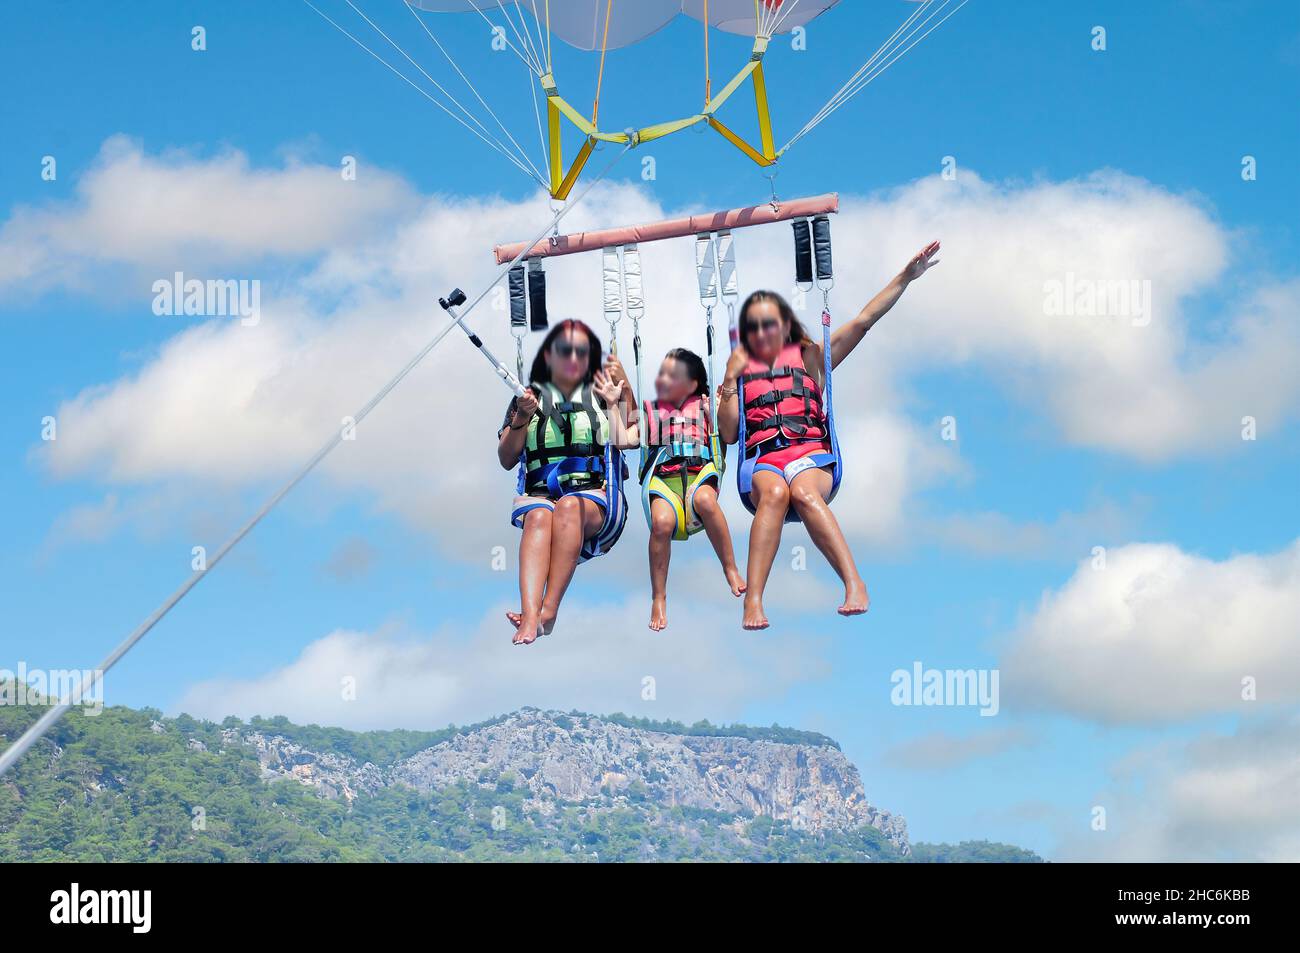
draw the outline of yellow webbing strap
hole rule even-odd
[[[553,195],[559,189],[564,176],[561,131],[560,111],[556,104],[557,96],[549,96],[547,101],[549,150],[551,189]]]
[[[759,60],[750,60],[710,103],[706,112],[710,114],[717,110],[753,72],[760,62]]]
[[[707,118],[704,114],[698,114],[693,116],[665,123],[658,124],[647,127],[638,131],[638,140],[642,143],[658,139],[699,123]]]
[[[584,168],[595,146],[596,138],[588,137],[578,154],[564,179],[552,193],[553,198],[562,201],[566,199]]]
[[[769,160],[775,160],[775,147],[766,86],[762,64],[759,62],[752,73],[763,156]]]
[[[710,125],[760,166],[772,165],[774,161],[761,154],[745,140],[714,117],[709,115],[708,120]]]
[[[547,98],[550,180],[552,197],[562,200],[567,197],[584,168],[597,142],[626,144],[635,140],[637,144],[657,140],[705,121],[761,167],[773,165],[779,156],[775,151],[768,97],[762,62],[769,40],[764,37],[756,37],[751,59],[715,97],[708,98],[704,112],[680,119],[648,126],[633,133],[601,133],[595,123],[599,110],[600,80],[593,106],[593,117],[591,121],[560,96],[552,72],[542,74],[540,81]],[[753,80],[761,143],[761,152],[716,118],[715,113],[748,78]],[[563,158],[561,117],[566,118],[585,135],[586,141],[566,174]],[[612,1],[608,0],[606,26],[606,43]],[[706,82],[711,84],[707,77],[707,22],[706,18]],[[602,47],[602,79],[604,51]]]

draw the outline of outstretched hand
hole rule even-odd
[[[593,391],[604,401],[607,406],[612,407],[617,404],[623,391],[623,383],[618,380],[610,373],[603,369],[594,374],[593,385]]]
[[[926,272],[929,268],[939,264],[940,260],[934,257],[940,250],[940,241],[934,241],[921,250],[918,254],[911,259],[903,271],[904,278],[909,282],[918,278]]]

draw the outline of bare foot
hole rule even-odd
[[[724,573],[733,596],[739,597],[746,592],[747,587],[744,577],[734,565],[724,568]]]
[[[520,613],[507,610],[505,613],[508,619],[515,628],[519,627],[521,620],[521,615]]]
[[[762,630],[768,628],[770,624],[763,609],[760,598],[752,597],[747,595],[744,604],[743,628],[747,630]]]
[[[524,645],[533,643],[536,639],[545,634],[536,614],[531,612],[520,614],[518,623],[516,623],[516,632],[512,640],[514,645]]]
[[[666,596],[657,596],[653,598],[651,615],[649,624],[649,628],[653,631],[661,631],[667,626],[666,607]]]
[[[850,616],[862,614],[868,611],[869,603],[869,598],[866,587],[863,581],[859,579],[846,585],[846,594],[843,604],[837,609],[838,613],[844,616]]]
[[[559,610],[549,610],[544,605],[539,614],[540,635],[550,635],[553,631]]]

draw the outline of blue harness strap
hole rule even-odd
[[[606,476],[605,485],[606,510],[604,523],[596,535],[585,541],[580,554],[580,561],[583,562],[604,554],[612,548],[621,536],[627,520],[627,504],[623,486],[628,474],[622,453],[609,444],[605,447],[604,468]]]
[[[548,490],[552,496],[561,498],[568,493],[559,482],[560,476],[575,473],[602,473],[605,477],[604,495],[605,505],[605,516],[603,524],[595,536],[584,541],[578,561],[584,562],[608,552],[619,539],[625,527],[627,516],[627,505],[623,485],[628,475],[622,452],[607,443],[603,458],[570,458],[547,465],[538,471],[546,480]],[[521,496],[525,495],[528,476],[526,454],[521,454],[516,493]],[[512,525],[522,525],[516,521],[532,507],[512,510]]]
[[[841,483],[843,467],[834,421],[832,390],[831,317],[825,309],[822,316],[824,369],[823,367],[823,404],[826,416],[826,430],[831,452],[810,455],[795,462],[799,466],[795,473],[787,474],[773,466],[756,463],[764,446],[755,447],[752,453],[745,452],[746,426],[743,376],[738,385],[739,428],[738,443],[742,457],[737,469],[737,487],[742,503],[752,515],[757,510],[751,498],[755,470],[760,469],[778,473],[789,481],[804,469],[830,466],[833,482],[828,501],[833,500]],[[790,523],[801,522],[793,507],[789,507],[784,521]]]

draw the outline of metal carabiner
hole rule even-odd
[[[780,202],[775,185],[776,178],[780,171],[773,164],[771,173],[765,172],[761,173],[763,177],[768,179],[770,184],[771,194],[770,205],[773,210],[774,214],[780,214]]]

